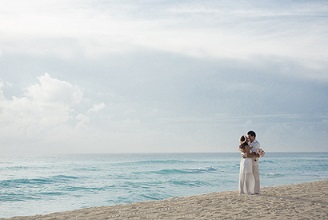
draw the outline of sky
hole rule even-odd
[[[0,8],[0,155],[11,155],[85,153],[154,153],[177,152],[237,152],[240,136],[253,129],[265,152],[328,152],[328,2],[313,0],[244,1],[212,0],[195,1],[147,0],[0,0],[0,4],[7,6]]]

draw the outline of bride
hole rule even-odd
[[[248,143],[248,137],[243,135],[240,139],[240,142],[239,149],[242,153],[242,157],[240,163],[239,187],[239,193],[242,194],[246,194],[253,195],[254,193],[254,186],[255,182],[253,173],[252,168],[252,158],[256,157],[256,155],[252,154],[250,151],[251,148]]]

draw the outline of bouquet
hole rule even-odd
[[[259,148],[256,150],[256,155],[257,153],[260,157],[264,157],[265,155],[265,151],[263,149]]]

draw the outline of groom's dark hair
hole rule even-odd
[[[255,137],[256,137],[256,133],[253,131],[249,131],[247,134],[252,136]]]

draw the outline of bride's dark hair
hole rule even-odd
[[[245,149],[245,148],[248,144],[246,140],[246,138],[244,135],[242,137],[241,135],[240,142],[241,143],[239,147],[241,149]]]

